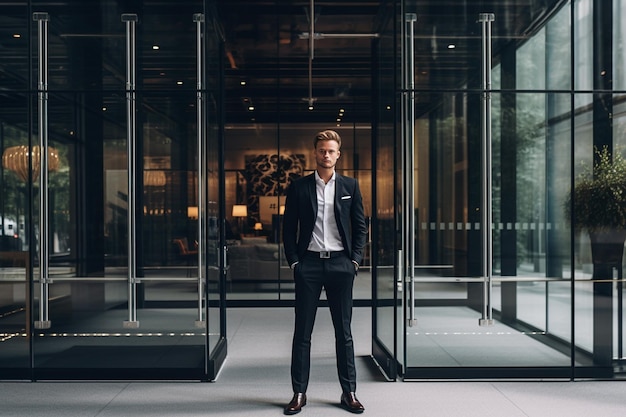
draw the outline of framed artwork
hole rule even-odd
[[[271,223],[271,213],[269,220],[265,222],[261,219],[260,202],[260,196],[283,196],[286,189],[293,180],[303,176],[306,163],[306,158],[304,154],[289,154],[285,155],[271,154],[258,154],[254,155],[245,155],[245,169],[244,174],[246,182],[246,203],[248,207],[248,222],[252,224],[258,222],[265,223]],[[275,209],[274,214],[278,213]]]

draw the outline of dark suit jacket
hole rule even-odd
[[[283,222],[283,241],[286,257],[290,265],[300,260],[307,250],[313,231],[317,214],[317,203],[315,177],[314,173],[296,180],[292,183],[287,192]],[[337,225],[346,254],[360,265],[363,259],[363,251],[366,241],[367,228],[365,219],[361,193],[356,179],[336,174],[336,183],[334,209]]]

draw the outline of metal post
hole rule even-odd
[[[34,327],[40,329],[46,329],[51,327],[51,322],[49,318],[49,265],[49,241],[48,218],[49,214],[48,153],[48,30],[49,14],[44,12],[35,12],[32,19],[38,22],[38,103],[39,157],[39,177],[40,181],[39,204],[39,271],[40,293],[39,320],[34,322]],[[31,158],[35,158],[35,152],[31,150]]]
[[[136,277],[136,180],[136,70],[136,52],[135,48],[136,40],[136,24],[139,17],[135,14],[121,14],[121,20],[126,23],[126,87],[127,109],[127,160],[128,182],[128,211],[127,215],[128,223],[128,320],[123,323],[124,328],[139,328],[137,317],[137,296],[136,285],[138,281]]]
[[[405,205],[405,231],[406,265],[408,274],[409,286],[408,296],[409,310],[408,325],[412,327],[417,324],[415,309],[415,196],[414,188],[415,168],[415,130],[414,125],[415,121],[414,62],[414,27],[417,20],[417,15],[413,13],[406,13],[405,18],[406,29],[405,68],[404,87],[406,100],[405,137],[404,151]]]
[[[479,20],[482,24],[482,59],[481,72],[482,76],[481,119],[482,153],[482,183],[483,189],[482,214],[483,236],[483,307],[482,316],[479,320],[479,326],[493,326],[492,287],[492,250],[493,246],[492,223],[492,178],[491,174],[492,166],[491,133],[491,27],[496,15],[490,13],[483,13],[479,15]]]
[[[206,184],[206,176],[204,175],[206,163],[206,151],[205,147],[206,129],[204,110],[204,94],[203,90],[204,86],[204,54],[202,28],[205,19],[203,14],[198,13],[193,15],[193,20],[196,24],[197,34],[197,154],[198,160],[197,173],[198,179],[197,183],[198,225],[197,233],[198,239],[198,304],[197,319],[195,322],[196,327],[205,328],[203,298],[203,287],[205,272],[204,264],[205,220],[205,207],[204,207]]]

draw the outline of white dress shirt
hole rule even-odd
[[[325,251],[341,251],[344,249],[338,229],[334,211],[336,172],[326,184],[315,170],[316,191],[317,197],[317,216],[311,239],[308,246],[308,250],[316,252]]]

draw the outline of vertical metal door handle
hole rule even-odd
[[[205,201],[206,183],[206,178],[205,174],[206,166],[206,150],[205,146],[206,130],[204,111],[204,70],[203,25],[205,18],[203,14],[198,13],[193,15],[193,20],[196,24],[197,82],[197,90],[196,94],[197,102],[197,153],[198,157],[197,170],[198,184],[197,193],[198,215],[197,231],[198,241],[198,265],[197,274],[198,278],[197,289],[198,301],[196,327],[204,327],[205,323],[204,318],[204,310],[203,299],[205,271],[204,263],[205,257],[204,251],[206,214],[204,205]]]
[[[482,179],[483,193],[482,210],[483,238],[483,307],[482,316],[479,320],[479,325],[484,326],[493,325],[492,291],[492,266],[493,262],[492,251],[493,246],[492,223],[492,179],[491,124],[491,24],[495,19],[495,15],[491,13],[483,13],[479,15],[479,20],[482,24],[482,61],[481,65],[482,85],[481,125],[482,147]]]
[[[45,12],[35,12],[32,19],[38,22],[38,108],[39,138],[39,158],[40,162],[39,173],[40,184],[39,203],[39,271],[40,297],[39,320],[34,323],[35,328],[46,329],[51,327],[51,322],[49,318],[49,234],[48,223],[49,211],[48,148],[48,29],[49,15]]]
[[[121,20],[126,23],[126,88],[127,110],[127,163],[128,179],[127,183],[128,193],[128,211],[127,215],[128,225],[128,320],[123,323],[125,328],[139,328],[137,316],[136,269],[136,176],[136,67],[136,24],[139,17],[135,14],[121,14]]]

